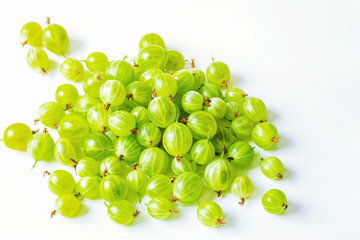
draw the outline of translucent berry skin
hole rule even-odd
[[[171,49],[167,51],[167,55],[168,57],[167,62],[164,68],[167,72],[171,73],[171,72],[173,73],[178,70],[183,69],[185,65],[185,60],[183,56],[180,52]]]
[[[194,76],[186,69],[176,71],[173,75],[175,80],[176,80],[178,89],[177,91],[182,94],[192,90],[197,90],[195,87],[195,83]]]
[[[48,181],[48,186],[51,191],[56,195],[60,195],[68,193],[69,194],[73,193],[76,185],[75,181],[72,175],[68,172],[64,170],[56,170],[50,174]]]
[[[173,184],[173,193],[175,198],[179,199],[180,202],[183,203],[187,204],[195,202],[199,199],[202,193],[203,187],[203,182],[201,178],[198,174],[191,172],[185,172],[176,178]]]
[[[163,197],[156,197],[152,199],[151,199],[147,205],[147,209],[150,216],[156,219],[164,220],[169,218],[173,213],[176,213],[174,204],[168,199]]]
[[[241,104],[243,104],[244,101],[247,95],[243,90],[237,87],[230,87],[232,88],[228,88],[225,94],[225,99],[224,97],[225,102],[228,102],[233,101],[237,102]]]
[[[71,141],[68,139],[64,138],[60,138],[55,144],[54,153],[55,159],[59,162],[65,165],[70,166],[75,166],[77,161],[81,158],[81,149],[79,144]],[[74,163],[73,159],[74,160],[76,161]]]
[[[122,60],[117,60],[119,61],[113,61],[109,66],[106,71],[106,76],[107,74],[108,79],[115,80],[117,80],[122,83],[125,87],[132,82],[135,81],[135,73],[133,68],[130,63],[127,62]]]
[[[251,121],[245,116],[241,116],[236,118],[231,122],[231,127],[230,127],[233,131],[236,137],[240,139],[245,139],[251,137],[254,126],[254,123]]]
[[[173,76],[167,73],[163,73],[156,75],[152,88],[154,90],[154,94],[157,96],[162,96],[172,98],[176,95],[177,91],[177,85],[176,81]]]
[[[89,157],[91,157],[97,160],[100,160],[105,158],[109,156],[113,153],[114,149],[113,143],[111,139],[107,135],[97,132],[91,132],[84,140],[82,145],[84,153]]]
[[[105,106],[108,105],[115,109],[125,102],[126,96],[126,89],[124,85],[120,82],[115,80],[109,80],[107,81],[101,85],[99,94],[101,99]]]
[[[144,172],[140,170],[136,169],[135,169],[128,173],[128,174],[126,178],[126,183],[130,190],[138,194],[139,197],[141,201],[141,199],[145,194],[148,181],[148,178]]]
[[[194,112],[203,110],[204,99],[201,94],[195,91],[187,91],[183,96],[181,100],[181,105],[184,111],[190,114]]]
[[[206,77],[205,78],[205,74],[202,70],[195,68],[190,68],[188,71],[193,75],[194,79],[194,88],[195,90],[199,90],[205,83]]]
[[[4,133],[3,138],[4,143],[8,148],[21,151],[26,151],[27,149],[28,143],[32,137],[33,136],[32,131],[26,124],[20,123],[15,123],[7,127]]]
[[[139,52],[138,57],[138,64],[141,69],[145,71],[146,70],[153,68],[158,68],[162,70],[165,66],[167,61],[167,51],[163,48],[159,46],[154,45],[150,45],[145,47]]]
[[[204,175],[205,181],[208,187],[218,193],[218,196],[221,196],[221,192],[227,190],[230,186],[232,182],[234,173],[231,165],[228,160],[222,158],[218,158],[216,159],[206,166]]]
[[[185,154],[191,149],[193,137],[188,127],[185,125],[181,123],[176,122],[171,124],[171,125],[167,127],[163,135],[163,145],[166,151],[166,152],[175,157],[184,155]]]
[[[283,213],[287,209],[288,205],[287,199],[284,193],[281,191],[277,189],[271,189],[263,195],[262,200],[262,204],[265,210],[270,213],[273,214],[277,214],[279,215]]]
[[[83,197],[94,200],[98,198],[99,197],[100,179],[96,176],[85,176],[80,179],[76,186],[76,192],[81,194],[80,195]]]
[[[112,113],[108,116],[108,121],[110,129],[115,135],[120,136],[128,136],[132,134],[132,130],[134,130],[136,126],[136,123],[134,118],[132,114],[126,111],[119,110]]]
[[[221,119],[226,115],[227,111],[227,106],[225,102],[220,98],[211,98],[207,104],[206,103],[203,110],[207,112],[216,119]]]
[[[66,31],[62,26],[55,24],[51,24],[44,28],[42,37],[44,46],[51,52],[52,52],[58,55],[65,56],[65,53],[68,46],[69,40],[68,35]]]
[[[230,72],[229,68],[225,63],[217,61],[213,61],[208,67],[206,71],[206,75],[208,82],[216,84],[218,86],[222,86],[227,87],[227,84],[230,79]]]
[[[209,113],[202,111],[196,111],[198,112],[191,113],[189,116],[187,124],[194,138],[198,140],[203,139],[209,139],[213,138],[216,133],[217,129],[217,124],[215,120]]]
[[[160,142],[162,135],[160,130],[157,126],[150,122],[145,122],[147,123],[143,123],[138,130],[137,139],[139,143],[145,147],[149,147],[158,146],[156,145]]]
[[[112,109],[111,108],[107,109],[105,108],[103,103],[100,103],[93,106],[88,110],[87,117],[87,121],[89,126],[93,131],[97,131],[103,133],[104,133],[110,130],[109,123],[108,125],[109,119],[109,115],[113,114],[112,113]]]
[[[212,137],[211,141],[215,148],[215,152],[220,154],[224,152],[226,154],[227,154],[230,147],[234,142],[235,140],[233,133],[229,128],[218,126],[218,128],[217,132],[213,138]]]
[[[56,212],[65,217],[74,217],[79,213],[81,204],[80,205],[80,201],[72,194],[61,194],[57,199],[55,203],[56,208]]]
[[[62,109],[62,106],[55,102],[48,102],[43,104],[39,107],[38,112],[39,119],[44,126],[52,128],[57,128],[59,124],[64,117],[65,115],[65,111],[63,107]]]
[[[147,70],[142,73],[139,79],[140,82],[144,82],[145,83],[149,86],[152,87],[154,83],[155,79],[155,78],[158,74],[162,74],[164,72],[157,68],[152,68]]]
[[[58,87],[56,91],[55,96],[57,103],[63,107],[63,108],[68,110],[72,110],[76,102],[79,97],[79,94],[75,86],[71,84],[63,84]]]
[[[191,157],[194,161],[195,162],[200,165],[206,165],[210,163],[214,159],[215,155],[215,149],[213,145],[210,141],[206,139],[201,139],[203,140],[199,140],[193,144],[191,151]]]
[[[252,138],[255,144],[261,148],[265,150],[267,150],[273,148],[277,143],[279,139],[279,135],[278,132],[276,128],[273,124],[267,122],[263,122],[258,124],[253,128],[252,133]]]
[[[36,48],[38,47],[29,49],[27,56],[27,62],[29,65],[31,67],[36,70],[37,70],[43,74],[43,75],[47,73],[47,71],[49,63],[48,56],[45,51],[40,48]]]
[[[225,115],[225,119],[234,121],[235,120],[239,117],[242,116],[243,112],[243,105],[244,104],[233,101],[229,101],[231,102],[226,102],[227,107],[227,111]]]
[[[121,175],[123,172],[125,167],[122,161],[115,157],[111,156],[104,159],[100,162],[100,175],[104,177],[108,175]]]
[[[206,83],[200,88],[199,92],[203,97],[204,99],[219,98],[223,99],[224,97],[222,92],[220,88],[220,87],[215,84],[211,83]]]
[[[172,170],[175,175],[180,175],[185,172],[196,172],[196,167],[197,169],[196,162],[192,160],[190,155],[188,154],[186,154],[180,158],[176,158],[176,157],[172,160],[172,164],[171,166]]]
[[[126,103],[132,108],[140,105],[141,106],[145,106],[145,108],[152,99],[152,90],[150,86],[149,86],[145,83],[138,81],[134,81],[127,86],[126,89],[127,96],[126,97]]]
[[[27,151],[31,157],[35,160],[35,163],[41,160],[45,161],[49,160],[53,157],[54,147],[55,144],[53,139],[52,138],[49,133],[45,132],[41,132],[36,134],[32,136],[28,143]]]
[[[86,118],[89,110],[91,107],[100,103],[102,102],[98,99],[93,97],[86,96],[88,95],[83,95],[78,98],[75,104],[73,109],[75,113],[79,114],[81,116]]]
[[[246,198],[247,199],[250,197],[253,190],[253,185],[250,179],[250,178],[245,175],[241,175],[237,177],[236,177],[233,182],[231,188],[231,192],[240,199],[240,200],[239,204],[242,205],[244,204]]]
[[[134,220],[138,213],[136,212],[135,208],[129,201],[125,200],[118,200],[120,201],[113,202],[108,205],[107,209],[108,215],[114,222],[119,223],[117,224],[127,225],[131,224]]]
[[[64,117],[63,117],[59,124],[59,126],[57,129],[60,136],[60,137],[64,138],[68,138],[72,140],[73,141],[79,142],[83,140],[89,134],[90,130],[88,126],[87,121],[85,120],[81,117],[75,114],[71,114]]]
[[[89,54],[85,62],[88,69],[92,72],[96,71],[105,72],[109,64],[108,58],[104,53],[100,52],[94,52],[90,54]]]
[[[158,34],[154,33],[149,33],[145,35],[141,38],[141,39],[139,43],[139,49],[141,50],[145,47],[152,45],[154,45],[162,47],[164,49],[166,49],[166,46],[163,39]]]
[[[166,97],[160,96],[161,97],[157,97],[150,101],[148,108],[149,117],[152,123],[156,125],[161,128],[165,128],[175,121],[176,115],[176,109],[174,104],[170,99]]]
[[[254,151],[250,144],[246,142],[237,141],[231,145],[228,151],[228,157],[227,159],[233,164],[238,167],[243,167],[247,166],[252,163],[252,162],[254,158]]]
[[[72,58],[68,58],[61,64],[60,69],[60,71],[63,77],[68,80],[75,82],[79,82],[83,81],[84,73],[84,68],[82,64],[79,60]]]
[[[136,136],[134,135],[131,135],[127,136],[121,136],[114,142],[116,156],[118,156],[118,159],[133,163],[138,161],[140,156],[141,155],[144,148],[137,140]]]
[[[159,174],[152,176],[149,180],[146,189],[146,194],[151,198],[160,197],[164,197],[168,199],[172,196],[172,192],[173,184],[171,181],[171,179],[167,176],[160,174]]]
[[[100,166],[100,162],[90,157],[84,157],[82,158],[81,158],[76,167],[76,171],[78,176],[83,177],[91,176],[95,176],[99,174]]]
[[[244,115],[246,116],[252,121],[256,123],[266,121],[267,111],[266,107],[263,101],[257,98],[253,97],[248,97],[244,100],[243,107],[244,111]]]
[[[206,202],[199,205],[197,211],[197,217],[200,222],[204,225],[210,227],[218,227],[225,223],[223,222],[224,218],[224,214],[223,211],[220,206],[216,203],[212,201],[208,201],[210,202]]]
[[[137,127],[139,127],[143,124],[147,122],[150,122],[149,114],[148,113],[148,109],[142,106],[136,106],[138,107],[134,107],[131,111],[131,113],[134,117],[136,124]]]
[[[108,80],[108,79],[105,73],[99,71],[95,71],[90,73],[89,73],[84,80],[83,87],[84,90],[87,96],[94,97],[98,98],[100,95],[100,88],[102,84]]]
[[[278,158],[274,157],[269,157],[261,161],[261,170],[265,176],[271,179],[278,180],[282,179],[283,178],[284,170],[284,166],[282,162]]]
[[[123,178],[117,175],[109,175],[102,179],[102,180],[100,184],[100,190],[99,188],[101,198],[108,202],[115,202],[121,200],[123,200],[127,195],[128,190],[126,182]]]
[[[142,170],[150,177],[151,177],[158,174],[164,174],[168,170],[170,161],[168,156],[166,152],[163,150],[159,148],[155,147],[151,147],[146,149],[141,153],[139,160],[139,164]]]
[[[27,44],[34,47],[40,47],[42,44],[42,33],[43,31],[41,25],[35,22],[29,22],[22,26],[20,33],[21,41],[21,42],[23,46]]]

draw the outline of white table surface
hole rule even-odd
[[[36,168],[30,172],[33,161],[27,154],[13,151],[0,144],[1,179],[0,188],[0,239],[204,239],[360,239],[359,218],[360,127],[359,123],[360,59],[360,1],[293,0],[185,1],[138,1],[4,1],[0,3],[1,15],[0,58],[1,76],[0,99],[0,133],[13,122],[24,122],[35,128],[31,123],[37,116],[37,109],[43,102],[54,101],[54,93],[58,85],[65,83],[58,71],[62,58],[49,53],[53,68],[47,76],[43,77],[29,68],[26,62],[27,47],[21,48],[19,34],[21,26],[28,21],[36,21],[45,26],[45,17],[51,17],[51,22],[64,26],[70,37],[70,56],[83,60],[92,51],[103,51],[112,59],[122,59],[124,55],[135,56],[138,50],[138,42],[141,36],[149,32],[156,32],[163,37],[168,47],[181,51],[187,60],[195,56],[197,66],[205,70],[212,57],[227,63],[231,69],[233,85],[239,86],[251,96],[260,97],[266,104],[269,111],[268,120],[276,125],[282,137],[275,151],[258,151],[254,164],[244,170],[256,185],[253,195],[242,208],[237,205],[237,199],[230,194],[215,200],[221,205],[230,225],[217,229],[210,229],[201,225],[196,219],[196,207],[180,207],[181,215],[167,221],[158,221],[149,217],[143,203],[139,208],[142,213],[132,226],[126,227],[114,223],[108,218],[103,201],[85,200],[81,216],[73,219],[64,218],[58,215],[50,221],[50,213],[54,208],[55,197],[48,189],[42,174],[44,170],[52,171],[58,168],[72,170],[55,163],[39,162]],[[288,197],[289,207],[285,215],[279,216],[269,214],[262,209],[261,202],[262,193],[272,188],[280,188]],[[287,168],[283,181],[275,181],[265,178],[258,167],[260,158],[273,155],[278,156]]]

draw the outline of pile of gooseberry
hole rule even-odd
[[[74,167],[74,174],[64,170],[46,171],[49,189],[58,196],[52,216],[58,213],[66,217],[73,217],[77,215],[84,199],[104,199],[108,215],[115,223],[130,225],[140,213],[136,208],[136,204],[140,204],[146,194],[151,200],[146,203],[149,215],[156,219],[166,219],[179,212],[179,207],[198,203],[197,216],[202,224],[214,228],[225,223],[223,209],[214,201],[198,202],[205,188],[212,190],[215,198],[228,190],[238,198],[241,206],[252,196],[253,184],[248,176],[241,174],[241,169],[251,164],[254,159],[254,149],[259,148],[266,150],[274,148],[280,139],[276,126],[266,121],[267,109],[263,101],[255,97],[250,97],[239,87],[227,87],[231,76],[228,64],[212,60],[205,72],[195,67],[194,58],[187,62],[180,52],[167,48],[162,38],[153,32],[141,37],[138,55],[132,61],[120,60],[109,61],[105,53],[93,52],[84,60],[66,57],[69,42],[68,34],[62,26],[50,23],[49,19],[44,30],[37,22],[26,23],[21,30],[22,46],[28,45],[27,62],[35,70],[45,75],[48,71],[49,59],[46,51],[65,57],[60,67],[61,76],[75,84],[60,84],[55,93],[55,101],[44,102],[39,108],[35,122],[44,126],[43,131],[32,131],[26,124],[16,123],[9,126],[4,133],[3,141],[8,148],[27,152],[36,161],[47,161],[54,158],[63,165]],[[271,189],[262,196],[262,205],[266,211],[273,214],[282,214],[288,207],[286,196],[279,189]],[[283,178],[284,166],[277,157],[271,156],[261,160],[261,171],[268,178],[278,180]],[[129,192],[136,193],[136,202],[129,200]],[[51,131],[57,131],[60,138],[54,141]],[[82,86],[85,94],[80,96],[77,88]],[[76,183],[73,174],[81,179]]]

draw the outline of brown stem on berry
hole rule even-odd
[[[43,177],[45,177],[45,175],[50,175],[51,173],[46,170],[43,174]]]
[[[106,129],[107,130],[106,126],[103,126],[103,127],[102,131],[98,131],[103,135],[107,134],[106,133]]]
[[[172,70],[168,73],[171,75],[173,75],[173,71]]]
[[[33,135],[39,132],[39,129],[35,130],[33,130],[32,133]]]
[[[226,222],[224,222],[224,219],[218,219],[218,225],[223,225],[225,224],[230,225]]]
[[[104,106],[104,107],[107,112],[110,107],[110,104],[109,103],[105,105]]]
[[[186,125],[189,121],[189,120],[184,117],[178,121]]]
[[[54,123],[54,127],[56,130],[59,126],[57,123]]]
[[[81,194],[80,192],[76,193],[73,195],[77,198],[82,195]]]
[[[21,44],[23,48],[28,42],[28,40],[25,40],[25,41],[21,43]]]
[[[66,110],[68,110],[72,107],[71,106],[70,104],[66,104],[65,107]]]
[[[107,175],[107,170],[105,169],[102,173],[102,174],[105,178]]]
[[[274,137],[272,137],[271,141],[274,142],[278,143],[276,142],[278,142],[278,138]]]
[[[51,219],[54,217],[57,211],[55,210],[54,209],[51,213]]]
[[[170,176],[170,180],[173,184],[176,178],[176,176],[172,176],[171,178]]]
[[[118,158],[119,162],[120,162],[124,160],[123,157],[124,159],[124,155],[122,154],[120,154]]]
[[[260,120],[260,123],[265,122],[267,122],[266,118],[265,120]]]
[[[99,73],[96,77],[97,80],[101,81],[102,79]]]
[[[206,95],[205,98],[205,103],[204,101],[203,106],[208,107],[210,107],[211,103],[211,101]]]
[[[280,173],[278,175],[277,173],[277,177],[280,179],[283,179],[283,175],[284,174]]]
[[[222,194],[221,191],[214,191],[217,193],[217,197],[221,197]]]
[[[46,21],[47,25],[50,25],[50,17],[47,17]]]
[[[173,99],[171,95],[170,94],[168,98],[172,101],[173,101]]]
[[[77,77],[81,72],[79,71],[81,70],[76,70],[75,73]]]
[[[195,58],[191,58],[190,64],[191,66],[191,68],[195,68]]]
[[[243,97],[247,97],[249,95],[245,93],[244,92]]]
[[[179,156],[175,156],[177,157],[175,158],[178,163],[182,162],[181,161],[182,156],[180,154]]]
[[[235,112],[232,114],[236,117],[238,117],[238,116],[240,112],[238,111],[239,112]]]
[[[152,146],[153,143],[150,139],[149,144],[150,145]]]
[[[49,133],[46,127],[45,127],[43,131],[44,133],[49,134]]]
[[[158,94],[159,93],[156,93],[155,89],[153,89],[152,94],[152,96],[151,94],[152,98],[156,98]]]
[[[135,59],[134,62],[133,67],[138,67],[140,66],[136,63]]]
[[[161,138],[157,146],[159,149],[161,147],[163,140]]]
[[[134,101],[133,96],[133,94],[127,94],[126,97],[128,100],[132,99],[130,100]]]
[[[136,129],[129,130],[132,132],[130,133],[134,135],[139,134],[139,130],[137,129]]]
[[[34,124],[36,125],[40,120],[41,119],[38,118],[34,119]]]
[[[139,164],[140,163],[134,163],[132,166],[133,171],[134,170],[138,170],[136,169]]]
[[[177,201],[180,201],[180,199],[176,197],[172,197],[174,198],[168,199],[173,203]]]
[[[74,163],[76,166],[78,163],[75,159],[71,158],[70,157],[70,161]]]
[[[244,205],[245,201],[245,199],[243,198],[241,198],[239,203],[242,207]]]
[[[226,159],[230,162],[234,160],[234,158],[233,157],[229,157]]]
[[[43,76],[48,73],[46,71],[43,67],[41,70]]]
[[[170,213],[179,213],[179,211],[173,210],[169,210]]]
[[[222,83],[225,88],[228,89],[227,81],[223,81]]]
[[[229,153],[228,152],[226,145],[224,143],[224,146],[223,151],[225,155]]]
[[[135,219],[138,215],[139,217],[140,212],[137,208],[135,213],[134,214]]]
[[[284,204],[282,205],[284,209],[285,211],[288,207],[288,205],[284,203]]]

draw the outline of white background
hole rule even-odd
[[[211,56],[228,64],[231,70],[233,83],[246,91],[249,95],[261,98],[266,104],[269,110],[268,120],[276,125],[281,135],[279,146],[273,151],[259,152],[253,165],[244,170],[256,185],[252,198],[247,201],[244,207],[239,207],[234,196],[227,194],[225,198],[215,199],[222,207],[230,225],[217,229],[210,229],[203,226],[196,220],[196,206],[180,208],[181,215],[167,221],[158,221],[150,218],[143,205],[139,207],[142,213],[132,226],[117,225],[108,218],[103,201],[85,201],[81,216],[68,220],[58,215],[50,221],[50,213],[54,208],[55,197],[48,189],[42,173],[46,169],[50,171],[63,167],[55,163],[39,162],[36,168],[30,171],[33,161],[27,154],[13,151],[0,144],[1,179],[0,184],[0,239],[223,239],[360,239],[359,214],[360,127],[359,123],[360,59],[360,1],[342,0],[301,0],[165,1],[125,1],[1,1],[0,6],[1,11],[0,64],[1,81],[0,94],[0,133],[13,122],[24,122],[35,128],[31,123],[37,116],[37,108],[46,101],[54,101],[54,93],[58,85],[65,82],[57,71],[63,58],[48,53],[53,65],[48,75],[43,77],[28,67],[26,61],[27,48],[21,48],[19,33],[22,25],[29,21],[36,21],[45,26],[45,17],[51,17],[51,22],[60,24],[67,30],[71,40],[69,56],[84,60],[91,51],[104,51],[112,60],[137,55],[139,38],[149,32],[156,32],[163,37],[168,47],[180,50],[187,59],[195,57],[197,66],[205,70],[211,60]],[[288,196],[289,208],[283,216],[269,215],[261,206],[261,194],[272,188],[280,188]],[[286,166],[285,178],[281,181],[275,181],[265,178],[258,167],[261,158],[273,155],[278,156]]]

